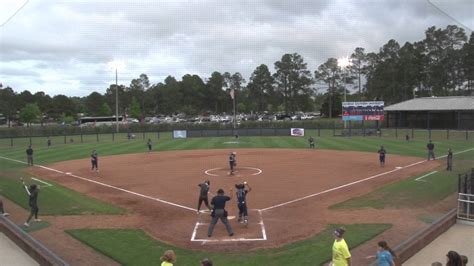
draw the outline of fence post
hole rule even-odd
[[[366,135],[365,131],[365,127],[364,120],[362,120],[362,129],[363,137],[367,136]]]
[[[336,123],[337,122],[333,121],[333,136],[336,136]]]
[[[81,143],[83,143],[83,136],[82,131],[80,135]]]
[[[13,138],[11,138],[11,147],[13,147]]]
[[[157,133],[157,139],[161,138],[160,137],[160,133],[158,131]]]
[[[115,134],[116,133],[112,132],[112,140],[114,143],[115,139]]]
[[[99,133],[96,133],[96,141],[99,142]]]

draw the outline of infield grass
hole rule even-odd
[[[153,239],[141,230],[119,229],[86,229],[70,230],[66,232],[91,247],[123,265],[159,265],[161,256],[165,250],[172,249],[177,255],[177,262],[173,265],[199,265],[199,261],[204,258],[210,258],[215,265],[238,266],[257,266],[320,265],[330,260],[333,241],[333,231],[339,225],[329,225],[324,231],[306,240],[286,245],[280,248],[270,249],[240,253],[219,253],[192,251],[171,246]],[[351,224],[343,226],[347,229],[345,240],[352,249],[375,237],[391,227],[389,224]]]

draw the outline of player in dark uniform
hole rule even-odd
[[[148,152],[151,152],[152,150],[152,143],[151,139],[147,139],[149,140],[147,142]]]
[[[210,181],[208,180],[203,183],[197,185],[200,187],[200,191],[198,203],[197,212],[199,214],[202,203],[204,202],[205,206],[211,211],[211,208],[208,201],[208,195],[210,187]]]
[[[435,146],[432,142],[431,139],[427,145],[428,153],[428,160],[429,162],[430,158],[434,158],[432,159],[435,160],[435,156],[434,151]]]
[[[92,164],[91,170],[96,170],[94,171],[99,172],[98,165],[98,155],[96,151],[97,150],[93,150],[90,156],[91,158],[91,166]]]
[[[447,169],[448,171],[452,171],[453,156],[452,149],[450,148],[448,149],[447,162]]]
[[[47,146],[49,149],[52,144],[51,140],[48,136],[47,142]]]
[[[382,145],[378,151],[379,155],[380,166],[381,165],[383,167],[385,163],[386,151]]]
[[[211,237],[215,225],[219,219],[220,219],[225,226],[229,236],[233,236],[234,234],[230,225],[227,218],[227,211],[225,210],[225,206],[226,202],[231,200],[232,198],[232,189],[230,189],[230,196],[225,196],[224,193],[223,189],[219,189],[217,192],[217,196],[213,197],[212,201],[211,199],[211,204],[213,208],[211,215],[212,219],[208,229],[208,237]]]
[[[246,227],[248,224],[248,213],[246,195],[252,190],[250,186],[245,182],[241,184],[236,184],[235,186],[237,189],[236,193],[239,212],[239,216],[238,221],[244,223]]]
[[[229,163],[230,171],[230,175],[233,175],[234,173],[235,168],[236,164],[236,154],[235,152],[231,152],[229,156]]]
[[[31,184],[28,188],[23,179],[21,179],[23,185],[29,197],[29,205],[31,209],[30,215],[29,216],[24,224],[25,227],[29,227],[29,223],[33,216],[35,217],[34,221],[38,222],[42,221],[38,218],[38,214],[39,210],[37,202],[40,186],[35,184]]]
[[[29,145],[27,151],[26,149],[27,159],[28,165],[33,166],[33,154],[34,152],[31,146],[32,145]]]
[[[313,137],[311,135],[310,138],[308,140],[309,144],[309,148],[313,148],[314,150],[315,146],[315,141]]]

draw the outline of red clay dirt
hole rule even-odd
[[[441,164],[437,161],[423,162],[418,158],[388,155],[385,167],[379,167],[377,153],[319,150],[260,149],[237,149],[237,174],[229,177],[227,157],[230,150],[204,150],[159,152],[100,157],[99,162],[100,173],[91,172],[89,159],[60,162],[47,166],[51,168],[146,196],[177,204],[183,207],[175,206],[87,181],[39,167],[31,168],[32,173],[47,180],[51,180],[77,191],[127,209],[129,214],[121,216],[79,216],[45,217],[53,226],[36,233],[37,237],[73,264],[84,264],[76,259],[72,248],[85,249],[82,244],[63,234],[57,243],[49,238],[67,229],[86,228],[140,228],[161,241],[185,248],[218,251],[233,251],[275,247],[307,238],[323,230],[327,224],[370,223],[391,223],[395,226],[384,234],[393,238],[392,245],[424,225],[415,218],[426,210],[375,210],[371,209],[351,210],[328,210],[329,206],[366,193],[386,184],[432,170]],[[196,208],[199,189],[197,184],[207,179],[211,180],[211,192],[223,187],[227,194],[236,183],[247,181],[253,189],[248,198],[250,213],[250,223],[248,229],[231,219],[235,235],[232,239],[226,235],[223,225],[218,222],[211,240],[224,240],[244,238],[257,239],[264,238],[260,218],[264,224],[267,240],[223,242],[194,242],[190,241],[197,222],[204,223],[197,227],[195,238],[207,240],[206,231],[210,218],[208,213],[196,214]],[[229,215],[237,215],[236,203],[234,198],[228,205]],[[369,177],[373,179],[324,192]],[[310,197],[291,203],[287,202],[306,196]],[[279,204],[284,204],[271,209],[266,209]],[[321,195],[309,196],[322,191]]]

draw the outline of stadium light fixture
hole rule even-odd
[[[119,126],[118,109],[118,70],[122,70],[125,69],[125,63],[122,61],[118,60],[114,60],[112,61],[111,61],[107,64],[110,69],[115,70],[115,74],[116,96],[116,120],[116,131],[118,134],[119,130]]]
[[[347,74],[347,70],[352,64],[352,63],[349,57],[344,57],[337,59],[337,61],[338,66],[342,69],[343,74]],[[347,100],[346,91],[346,83],[343,75],[344,91],[344,102],[348,101]],[[344,120],[344,128],[348,127],[347,126],[347,122],[348,121]]]

